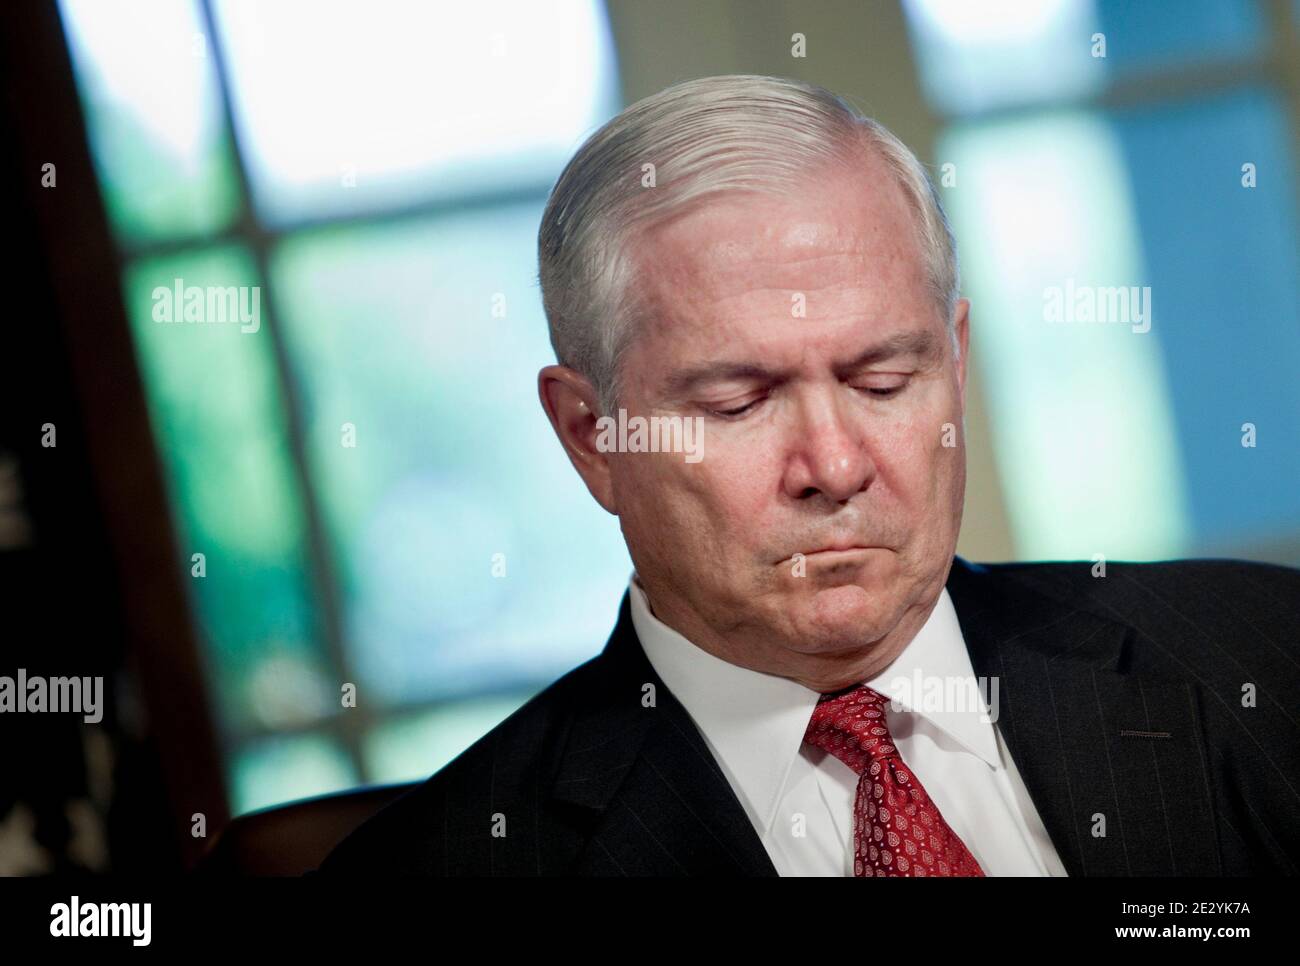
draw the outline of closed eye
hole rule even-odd
[[[705,407],[705,411],[710,415],[727,419],[737,419],[746,415],[766,400],[767,396],[760,396],[746,403],[721,409]],[[877,398],[886,399],[896,396],[906,389],[910,382],[910,375],[904,377],[896,384],[884,386],[854,386],[855,391]]]
[[[762,401],[762,397],[760,397],[740,406],[726,409],[709,409],[708,412],[713,415],[728,418],[735,418],[743,415],[751,410]]]
[[[879,398],[890,398],[902,392],[910,384],[910,375],[906,375],[893,384],[883,385],[874,385],[854,386],[853,388],[859,392]]]

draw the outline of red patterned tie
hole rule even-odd
[[[956,833],[947,825],[936,805],[894,747],[885,721],[884,696],[862,684],[844,691],[823,695],[814,710],[805,737],[807,742],[834,755],[859,774],[854,807],[855,851],[855,875],[868,877],[983,876],[984,872]]]

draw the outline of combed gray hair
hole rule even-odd
[[[620,395],[621,360],[640,321],[631,253],[637,235],[704,198],[736,190],[786,195],[832,164],[852,164],[873,149],[893,173],[914,211],[927,266],[927,282],[958,349],[953,320],[960,279],[954,238],[935,189],[923,165],[895,135],[832,92],[804,81],[758,75],[723,75],[680,83],[631,105],[589,137],[565,167],[551,193],[538,231],[539,281],[551,338],[559,363],[577,371],[593,384],[602,413],[613,413]],[[647,170],[653,170],[655,188],[642,187]]]

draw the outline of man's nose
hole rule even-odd
[[[819,495],[835,503],[845,502],[866,487],[874,477],[876,468],[867,448],[862,429],[845,407],[831,399],[806,409],[798,425],[790,428],[794,438],[790,446],[784,482],[786,493],[795,499],[806,499]]]

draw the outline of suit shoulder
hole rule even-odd
[[[538,783],[546,781],[558,765],[572,715],[592,689],[598,687],[601,664],[598,656],[571,670],[539,692],[438,771],[360,825],[331,851],[319,868],[320,873],[365,872],[443,874],[447,857],[443,836],[448,810],[465,801],[492,801],[495,807],[508,808],[512,802],[530,800]]]
[[[1224,558],[1202,558],[1154,562],[1106,561],[1104,572],[1093,560],[981,565],[986,570],[1057,601],[1063,609],[1088,611],[1102,618],[1130,624],[1141,630],[1141,641],[1158,643],[1166,652],[1180,653],[1185,660],[1229,648],[1237,659],[1270,649],[1297,648],[1300,637],[1300,570],[1275,564]]]
[[[1000,563],[978,565],[982,570],[1032,585],[1069,587],[1076,584],[1100,591],[1107,587],[1131,583],[1178,592],[1186,592],[1198,586],[1208,585],[1215,589],[1228,590],[1243,588],[1280,592],[1289,595],[1283,603],[1297,604],[1300,598],[1300,569],[1277,564],[1229,558],[1191,558],[1161,561],[1091,560]],[[1120,578],[1116,583],[1108,583],[1109,578]]]

